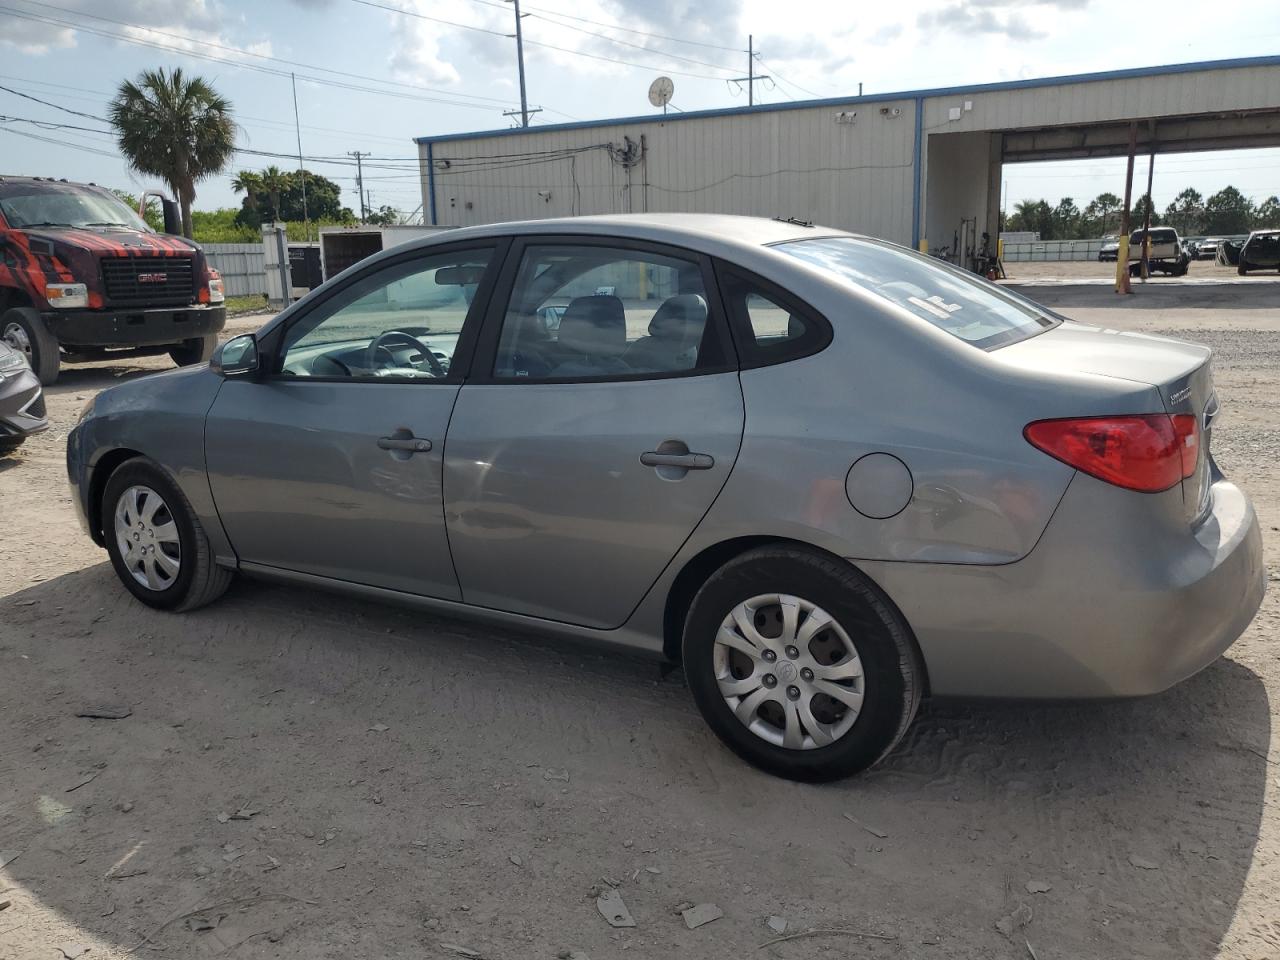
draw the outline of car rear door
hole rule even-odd
[[[464,601],[471,604],[597,628],[621,626],[706,513],[729,477],[740,446],[745,415],[736,364],[707,258],[686,251],[613,239],[531,237],[514,245],[488,314],[471,377],[460,391],[449,429],[444,464],[446,525]],[[538,310],[551,302],[565,306],[553,330]]]
[[[268,372],[262,379],[229,379],[220,390],[206,421],[206,456],[210,484],[222,524],[241,562],[445,599],[460,599],[445,532],[441,486],[446,430],[503,245],[491,242],[410,252],[371,266],[261,338]]]

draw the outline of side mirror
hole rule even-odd
[[[256,336],[252,334],[246,334],[230,339],[217,348],[211,360],[211,369],[225,378],[251,377],[257,373],[259,368],[259,360]]]
[[[161,197],[164,229],[166,234],[175,235],[183,235],[180,207],[176,202],[165,197]]]

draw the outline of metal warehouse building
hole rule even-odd
[[[981,85],[418,138],[424,210],[430,223],[445,226],[587,214],[652,211],[713,212],[800,218],[934,249],[951,244],[962,221],[997,236],[1002,163],[1126,155],[1135,131],[1138,154],[1280,145],[1280,57],[1260,57]]]

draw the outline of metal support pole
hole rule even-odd
[[[357,164],[357,175],[356,179],[357,191],[360,209],[360,221],[362,224],[366,222],[366,215],[365,198],[362,175],[362,156],[369,154],[358,151],[352,151],[347,154],[355,157]]]
[[[525,72],[524,64],[520,0],[511,0],[514,6],[518,68],[521,106],[521,127],[529,127],[529,115],[527,103]]]
[[[753,35],[749,35],[748,62],[748,83],[749,105],[753,105],[754,74],[753,69],[754,64],[753,43]]]
[[[282,302],[285,307],[289,306],[293,301],[292,295],[291,270],[285,225],[275,225],[277,256],[279,261],[278,266],[282,288]]]
[[[1128,294],[1132,292],[1129,280],[1129,240],[1131,223],[1130,216],[1130,207],[1132,196],[1132,186],[1136,148],[1137,128],[1136,121],[1129,124],[1129,140],[1127,158],[1127,167],[1124,203],[1121,215],[1121,230],[1117,255],[1116,282],[1116,292]]]
[[[1150,147],[1148,177],[1142,239],[1141,264],[1141,276],[1144,281],[1150,277],[1149,265],[1150,242],[1149,237],[1153,204],[1152,192],[1153,186],[1154,159],[1156,147],[1154,121],[1149,121]]]
[[[301,187],[301,195],[304,217],[304,229],[305,233],[304,240],[309,242],[309,216],[307,204],[305,179],[306,175],[301,142],[298,105],[296,91],[296,76],[291,72],[291,79],[295,117],[295,123],[300,171]]]

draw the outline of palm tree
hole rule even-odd
[[[191,210],[197,182],[222,171],[233,154],[236,129],[230,103],[200,77],[187,77],[179,67],[167,72],[162,68],[141,73],[136,80],[123,82],[109,108],[109,119],[116,132],[118,144],[134,171],[162,178],[174,193],[181,207],[184,236],[192,238]]]
[[[280,202],[282,193],[287,189],[290,183],[290,174],[283,172],[273,164],[264,170],[261,175],[261,186],[270,200],[274,221],[280,221]]]

